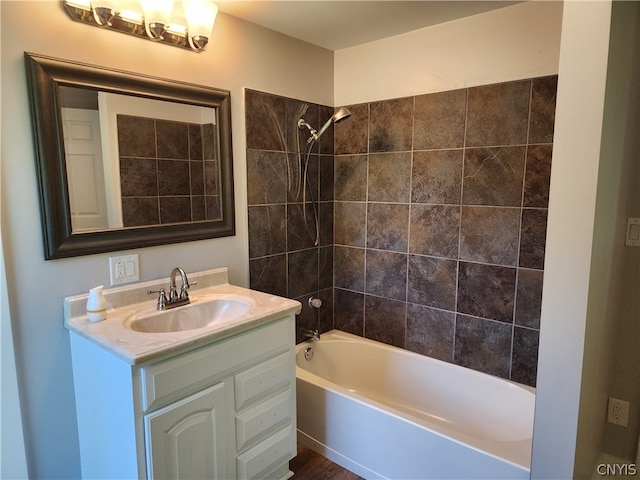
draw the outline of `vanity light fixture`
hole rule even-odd
[[[217,6],[209,0],[62,0],[63,6],[72,19],[83,23],[109,29],[159,42],[192,50],[198,52],[202,51],[208,43],[218,10]]]

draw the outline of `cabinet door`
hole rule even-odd
[[[235,477],[235,433],[229,419],[233,417],[233,385],[231,381],[226,380],[144,417],[146,441],[148,479],[226,479]]]

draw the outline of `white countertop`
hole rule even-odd
[[[207,327],[184,331],[157,333],[148,333],[135,331],[124,325],[128,317],[143,310],[150,313],[155,312],[157,296],[147,294],[148,290],[168,289],[169,278],[103,290],[109,306],[106,320],[94,323],[88,321],[86,314],[86,303],[89,293],[65,298],[63,303],[64,309],[64,324],[67,329],[96,343],[132,365],[143,363],[176,351],[201,346],[292,313],[299,314],[302,305],[297,301],[260,292],[229,284],[227,268],[222,268],[200,272],[187,273],[190,283],[197,282],[188,292],[193,305],[202,297],[214,295],[223,295],[231,298],[239,296],[249,300],[252,305],[247,313],[230,321],[219,322]]]

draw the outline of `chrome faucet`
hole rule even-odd
[[[182,301],[185,300],[189,302],[188,294],[187,291],[190,287],[187,276],[184,270],[180,267],[175,267],[172,271],[170,277],[169,303]],[[176,276],[178,273],[180,275],[182,284],[181,289],[178,295],[176,284]]]
[[[307,330],[303,330],[303,334],[306,339],[312,341],[316,341],[320,340],[320,334],[319,330],[313,330],[309,329]]]
[[[175,267],[172,271],[170,277],[169,295],[167,299],[164,287],[157,291],[149,290],[147,294],[158,293],[157,310],[165,310],[189,304],[190,300],[187,292],[191,285],[184,270],[179,267]],[[176,275],[180,275],[182,285],[179,292],[178,292],[176,284]],[[197,282],[191,282],[194,284]]]

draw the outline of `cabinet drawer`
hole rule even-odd
[[[288,389],[260,403],[254,407],[236,417],[236,438],[238,451],[243,450],[252,444],[257,442],[275,430],[287,424],[291,424],[293,419],[294,409],[293,401],[294,397],[292,389]]]
[[[242,479],[261,479],[279,464],[287,461],[294,457],[296,453],[296,446],[295,431],[292,425],[289,425],[278,431],[259,444],[237,457],[237,469],[238,477]]]
[[[255,362],[290,349],[292,341],[292,323],[289,317],[280,320],[207,346],[187,354],[141,368],[142,400],[143,411],[147,412],[198,391],[224,377],[229,376]]]
[[[295,377],[295,361],[292,350],[290,350],[274,358],[238,374],[235,378],[236,404],[236,410],[241,410],[267,395],[274,392],[281,390],[292,384]]]

